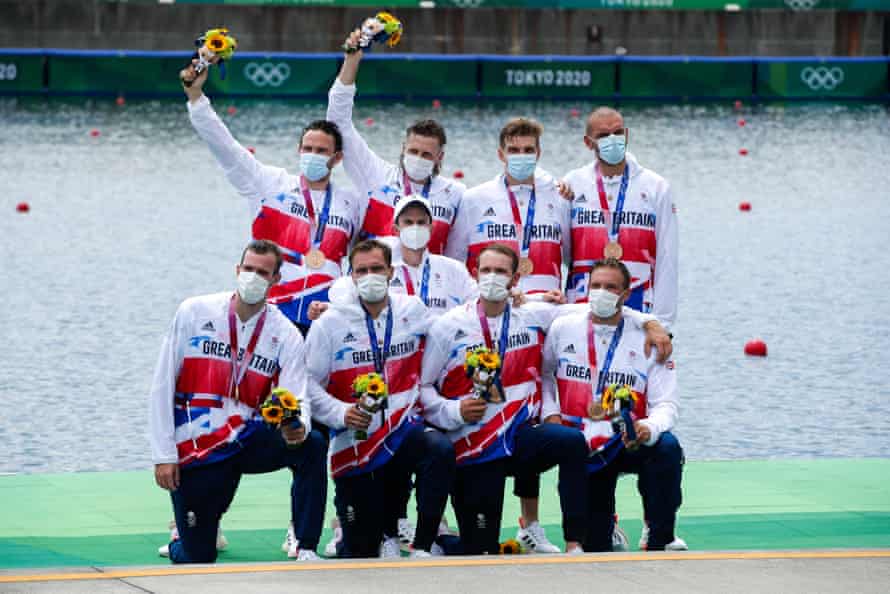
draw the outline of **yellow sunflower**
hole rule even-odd
[[[386,385],[380,378],[374,378],[369,380],[367,387],[367,394],[373,397],[378,398],[384,396],[386,393]]]
[[[500,365],[500,358],[498,354],[493,352],[488,352],[482,353],[478,357],[480,365],[489,371],[498,369]]]
[[[296,398],[293,394],[288,391],[283,391],[285,392],[279,395],[279,400],[283,408],[289,410],[298,410],[298,402]]]
[[[283,409],[279,406],[273,405],[269,405],[271,406],[261,408],[261,412],[263,417],[265,421],[271,424],[278,424],[283,416]]]
[[[513,539],[509,539],[505,541],[500,543],[499,548],[499,553],[503,555],[513,554],[517,554],[521,553],[521,548],[519,542]]]
[[[207,36],[205,43],[206,47],[217,54],[225,52],[230,46],[229,38],[224,34],[220,32],[216,32]]]

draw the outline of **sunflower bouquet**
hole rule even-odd
[[[625,433],[629,441],[635,441],[637,437],[631,413],[634,408],[637,398],[636,394],[629,385],[611,384],[604,389],[600,403],[592,403],[590,411],[590,417],[595,420],[611,420],[616,427],[616,431]]]
[[[369,414],[373,414],[385,408],[388,395],[388,388],[386,382],[380,374],[372,372],[357,377],[352,384],[353,394],[357,401],[358,407]],[[364,430],[355,430],[355,440],[364,440],[368,438],[368,433]]]
[[[346,53],[353,53],[362,50],[370,51],[372,43],[384,43],[389,47],[395,47],[400,41],[403,29],[402,23],[398,19],[388,12],[380,12],[373,17],[366,19],[360,27],[361,33],[358,45],[357,47],[345,42],[343,48]]]
[[[301,417],[301,409],[299,401],[292,393],[285,388],[277,387],[272,390],[265,400],[260,406],[260,413],[266,423],[273,427],[279,427],[283,424],[290,424],[293,428],[298,429],[302,424]]]
[[[505,401],[496,381],[502,364],[501,359],[498,353],[490,350],[486,347],[482,346],[467,351],[464,366],[467,375],[473,382],[475,394],[474,398],[481,398],[490,403],[499,403]]]
[[[192,59],[199,60],[195,66],[195,72],[200,73],[215,63],[219,63],[221,77],[225,79],[225,71],[224,62],[231,58],[237,46],[237,41],[226,28],[218,28],[209,30],[195,40],[196,50]]]

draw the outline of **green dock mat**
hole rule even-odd
[[[677,531],[694,550],[770,550],[867,548],[890,547],[890,459],[834,459],[826,460],[743,460],[688,463],[684,473],[684,499]],[[13,475],[0,477],[0,496],[5,504],[0,520],[0,568],[168,564],[157,553],[157,547],[168,540],[165,528],[172,515],[168,495],[155,486],[151,471],[132,472]],[[220,556],[219,562],[281,561],[285,558],[280,548],[288,521],[289,473],[285,471],[267,475],[245,477],[222,527],[231,544]],[[620,520],[634,550],[640,534],[642,511],[633,476],[620,479],[617,497]],[[555,471],[542,476],[541,521],[552,541],[562,546]],[[519,511],[518,500],[508,494],[505,504],[502,538],[514,537]],[[333,517],[331,484],[327,518]],[[322,537],[322,547],[331,535],[327,528]],[[451,526],[456,525],[449,511]]]

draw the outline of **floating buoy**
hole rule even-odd
[[[734,108],[737,110],[741,110],[743,107],[743,102],[740,100],[736,100],[734,103]]]
[[[759,339],[749,340],[745,345],[744,350],[745,354],[750,356],[767,357],[767,346],[765,342]]]
[[[743,118],[739,118],[737,122],[738,126],[740,127],[744,127],[746,124],[746,120]]]
[[[370,117],[368,117],[367,119],[366,117],[365,124],[367,126],[372,126],[374,123],[374,119]]]
[[[570,112],[570,116],[573,118],[578,118],[580,115],[580,110],[576,109],[571,109]]]
[[[432,102],[432,107],[433,109],[437,109],[441,108],[441,101],[438,99],[434,99]]]
[[[230,115],[235,115],[237,111],[237,109],[233,106],[229,106],[227,109],[227,113]]]
[[[28,203],[26,202],[19,202],[16,206],[16,211],[20,213],[26,213],[30,211],[30,207]]]
[[[99,137],[100,135],[100,131],[97,129],[92,129],[90,132],[90,136],[93,137]]]
[[[119,106],[124,106],[126,102],[125,98],[122,96],[118,96],[115,101],[116,105]]]
[[[252,146],[248,146],[247,149],[251,154],[255,154],[255,148]]]
[[[464,178],[464,174],[461,169],[460,171],[459,168],[457,171],[456,169],[453,175],[455,179],[462,179]]]
[[[744,201],[740,203],[739,204],[739,210],[745,212],[751,211],[752,206],[750,202]]]
[[[739,149],[739,155],[744,156],[748,155],[748,149],[744,148],[740,148],[742,149]]]

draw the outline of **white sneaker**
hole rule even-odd
[[[395,558],[400,558],[401,556],[400,542],[398,537],[385,537],[381,543],[379,551],[379,557],[384,559]]]
[[[431,546],[430,552],[431,556],[445,556],[445,550],[438,544],[434,542]]]
[[[680,537],[675,537],[673,541],[665,546],[664,551],[688,551],[688,544]],[[648,541],[649,531],[648,524],[644,521],[643,527],[639,544],[640,550],[647,550],[648,546]]]
[[[324,552],[326,557],[332,558],[337,556],[337,545],[341,542],[343,537],[342,530],[338,519],[335,515],[330,524],[333,531],[333,535],[330,541],[326,544]]]
[[[673,541],[665,546],[665,551],[688,551],[688,546],[685,541],[681,538],[675,537]]]
[[[575,546],[565,552],[568,555],[583,555],[584,551],[582,547],[578,546]]]
[[[286,532],[286,536],[284,541],[281,546],[282,551],[288,553],[289,557],[295,558],[296,554],[295,550],[298,542],[295,536],[293,524],[294,523],[290,522]],[[294,551],[294,555],[290,555],[292,551]]]
[[[408,552],[410,551],[416,534],[416,526],[410,522],[407,518],[399,518],[397,526],[397,532],[401,550]]]
[[[535,553],[561,553],[560,549],[549,541],[543,528],[538,522],[533,522],[524,527],[524,520],[519,518],[520,528],[517,533],[516,539],[520,544],[523,551]]]
[[[411,558],[429,558],[433,557],[433,553],[423,550],[412,550],[409,556]]]
[[[299,549],[295,557],[296,561],[321,561],[322,559],[317,555],[315,551],[307,549]],[[289,557],[291,556],[289,553]]]

